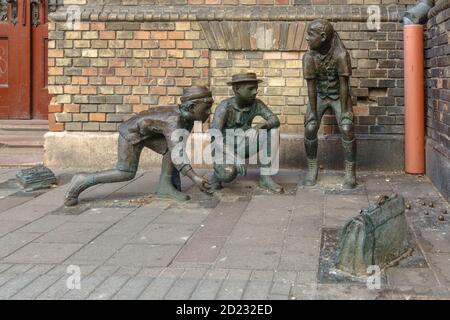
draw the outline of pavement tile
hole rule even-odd
[[[282,227],[275,225],[270,226],[262,225],[250,225],[242,223],[239,221],[237,225],[236,225],[227,242],[227,245],[235,245],[256,246],[260,245],[262,246],[279,245],[283,240],[286,229]]]
[[[291,293],[291,289],[295,284],[297,276],[297,272],[289,271],[279,271],[275,273],[274,272],[273,284],[270,290],[270,294],[273,295],[282,295],[287,296]]]
[[[445,285],[450,288],[450,254],[446,253],[428,253],[427,255],[429,259],[429,263],[431,268],[435,271],[437,278],[441,285]]]
[[[167,268],[155,279],[154,279],[138,298],[140,300],[162,300],[173,285],[176,281],[178,279],[182,276],[185,270],[180,268],[181,269],[175,268]]]
[[[130,276],[128,275],[118,275],[114,274],[108,278],[89,295],[87,299],[90,300],[107,300],[112,298],[116,292],[118,292],[123,285],[129,280]]]
[[[209,269],[205,274],[192,294],[191,297],[192,300],[211,300],[215,299],[224,281],[227,277],[229,270],[223,269]]]
[[[130,243],[143,244],[165,244],[182,245],[188,241],[188,240],[196,230],[198,227],[198,225],[190,224],[165,224],[151,223],[142,231],[131,240]]]
[[[64,300],[77,300],[86,299],[95,289],[103,284],[105,280],[117,271],[119,267],[107,266],[101,266],[87,276],[81,279],[81,289],[72,289],[68,291],[62,298]]]
[[[233,229],[235,225],[248,205],[249,201],[238,201],[236,202],[220,202],[217,206],[213,211],[203,222],[200,231],[199,229],[195,236],[202,237],[225,237],[229,235]]]
[[[259,271],[257,270],[252,272],[250,279],[244,292],[243,299],[246,300],[264,300],[268,298],[272,286],[272,282],[274,275],[274,271]]]
[[[322,216],[303,216],[295,215],[290,222],[287,229],[286,236],[289,237],[298,237],[317,238],[321,238],[321,230],[323,222]]]
[[[40,218],[57,208],[55,206],[47,205],[34,205],[30,203],[26,203],[21,205],[20,205],[3,212],[0,215],[0,221],[6,221],[10,220],[30,222]]]
[[[182,247],[178,245],[161,245],[139,244],[128,244],[121,249],[105,263],[108,265],[127,266],[157,267],[167,267]]]
[[[75,217],[71,220],[74,222],[100,222],[98,223],[105,222],[116,222],[120,220],[126,216],[134,210],[134,208],[93,208],[88,210]]]
[[[2,199],[0,199],[0,217],[1,217],[3,213],[13,208],[21,205],[24,204],[29,201],[34,197],[30,196],[17,196],[13,195]]]
[[[112,298],[114,300],[136,300],[155,278],[162,272],[163,268],[146,268],[135,276],[129,279],[119,290]]]
[[[2,221],[0,224],[0,237],[1,237],[17,229],[26,224],[26,222],[20,221],[10,220],[8,221]]]
[[[0,240],[0,258],[5,258],[10,255],[16,251],[42,235],[41,233],[27,233],[16,231],[3,236]],[[6,262],[4,259],[1,262]]]
[[[82,244],[56,243],[30,243],[4,259],[5,262],[14,263],[61,263],[71,255],[82,247]]]
[[[53,215],[46,215],[39,219],[27,224],[20,229],[21,232],[40,233],[46,233],[51,231],[73,218],[71,216]]]
[[[118,235],[114,236],[102,235],[87,244],[69,258],[66,262],[72,264],[101,263],[112,257],[116,253],[126,244],[129,238],[128,236]]]
[[[189,299],[191,295],[207,270],[204,268],[199,268],[197,269],[186,269],[182,276],[175,282],[171,288],[167,293],[163,299],[170,300],[185,300]]]
[[[251,270],[230,270],[230,271],[225,281],[224,281],[220,290],[218,293],[217,298],[219,300],[239,300],[242,298],[244,291],[246,287],[251,274]]]
[[[34,274],[19,274],[2,286],[0,288],[0,300],[5,300],[10,298],[19,291],[25,287],[40,275]]]
[[[76,222],[68,221],[61,225],[57,228],[47,233],[37,240],[37,242],[48,243],[80,243],[85,244],[91,241],[95,238],[101,234],[113,224],[110,222],[104,222],[100,223],[96,222]]]
[[[184,262],[203,263],[214,263],[218,255],[226,240],[226,237],[205,237],[203,238],[194,236],[181,250],[179,254],[175,257],[174,263]]]
[[[439,285],[431,269],[427,268],[389,268],[386,272],[389,286],[418,286],[435,287]]]
[[[154,223],[165,224],[198,224],[198,225],[204,221],[210,213],[210,210],[198,207],[193,209],[187,208],[169,208],[163,211],[154,221]]]
[[[273,270],[277,267],[282,247],[281,249],[281,244],[276,246],[247,246],[225,245],[222,249],[216,263],[216,267],[223,268],[258,270]]]

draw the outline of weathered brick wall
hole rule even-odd
[[[297,7],[299,17],[288,16],[292,22],[286,22],[285,17],[276,14],[264,17],[264,22],[256,22],[258,11],[253,16],[242,13],[244,22],[232,21],[237,15],[224,13],[224,22],[208,21],[210,12],[206,11],[203,17],[188,15],[181,21],[145,21],[144,16],[123,15],[124,19],[114,14],[102,17],[101,12],[81,23],[76,31],[62,21],[50,22],[49,61],[49,90],[55,97],[49,111],[50,131],[117,131],[117,124],[135,113],[155,106],[177,103],[183,88],[194,84],[203,84],[211,86],[217,102],[231,92],[224,84],[226,78],[239,71],[256,71],[265,81],[261,89],[261,97],[280,117],[283,123],[282,133],[301,133],[303,129],[303,119],[306,109],[306,88],[302,78],[301,57],[307,49],[304,39],[306,20],[313,19],[306,10],[312,9],[316,17],[327,16],[315,6]],[[380,30],[368,30],[365,16],[360,16],[358,21],[339,21],[339,17],[333,16],[337,21],[333,24],[351,53],[353,67],[352,90],[356,119],[356,132],[362,134],[403,134],[403,95],[402,26],[391,17],[390,22],[385,15]],[[323,133],[332,133],[338,131],[333,115],[324,118]],[[240,28],[248,33],[248,44],[236,43],[233,34]],[[367,8],[355,5],[348,8],[364,13]],[[286,39],[284,46],[277,37]],[[341,14],[347,15],[349,10],[342,10]],[[221,62],[220,55],[229,62]],[[182,12],[177,11],[181,20]]]
[[[64,0],[64,4],[78,4],[85,5],[83,4],[92,5],[100,4],[117,5],[145,5],[149,4],[164,5],[301,5],[332,5],[334,6],[339,5],[356,4],[361,5],[366,4],[370,5],[374,4],[376,5],[381,4],[385,5],[394,4],[411,4],[417,2],[414,0]]]
[[[426,116],[427,130],[427,173],[431,178],[439,190],[450,199],[450,112],[449,108],[450,102],[450,8],[439,14],[428,22],[427,29],[425,34],[426,44],[426,86],[427,112]]]

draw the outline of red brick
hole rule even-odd
[[[106,120],[106,114],[104,113],[90,113],[89,116],[89,121],[101,122],[105,122]]]

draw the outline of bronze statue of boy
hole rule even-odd
[[[273,163],[271,161],[273,152],[278,152],[278,150],[274,150],[278,144],[271,139],[271,131],[279,127],[280,123],[278,117],[260,100],[256,98],[258,89],[258,84],[263,80],[257,79],[255,72],[232,75],[232,80],[226,84],[232,86],[235,96],[222,101],[217,107],[212,122],[211,129],[220,131],[223,138],[223,150],[219,150],[224,154],[225,158],[223,163],[214,162],[214,173],[210,181],[213,189],[221,189],[223,182],[232,182],[238,175],[246,175],[246,167],[245,160],[262,150],[267,156],[268,161],[264,163],[258,161],[261,169],[260,182],[261,186],[273,192],[278,193],[283,192],[283,188],[273,181],[271,167]],[[235,130],[239,130],[247,137],[244,139],[235,139],[233,136],[233,141],[226,141],[227,135],[227,131],[239,132]],[[262,117],[266,121],[252,128],[253,119],[258,116]],[[267,129],[266,134],[261,134],[263,129]],[[244,161],[239,161],[233,162],[239,158]],[[229,159],[232,159],[233,163],[230,163]]]
[[[304,77],[307,83],[309,100],[305,124],[305,147],[308,165],[308,171],[304,179],[304,186],[312,186],[316,184],[318,172],[317,154],[318,144],[317,135],[324,112],[329,108],[333,108],[342,136],[342,141],[345,157],[345,169],[344,188],[355,188],[356,184],[355,170],[356,160],[356,143],[354,134],[353,117],[349,80],[352,72],[350,56],[338,34],[328,20],[315,20],[308,25],[306,40],[311,50],[303,56]]]
[[[211,91],[205,87],[194,86],[184,89],[180,106],[168,106],[153,108],[142,112],[125,121],[119,126],[118,155],[118,161],[115,169],[98,172],[91,174],[79,174],[74,177],[65,196],[65,206],[72,206],[77,204],[79,194],[88,188],[97,184],[132,180],[137,172],[139,160],[142,149],[146,147],[158,153],[163,155],[160,179],[157,191],[157,196],[179,200],[190,200],[189,196],[181,192],[180,173],[187,176],[204,192],[210,193],[210,185],[206,179],[198,176],[186,159],[183,155],[183,162],[179,164],[174,164],[172,153],[178,141],[174,141],[172,134],[178,130],[186,130],[190,133],[196,120],[204,122],[209,118],[213,101]]]

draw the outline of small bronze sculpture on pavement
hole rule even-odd
[[[125,121],[119,126],[118,157],[116,169],[109,170],[88,174],[79,174],[73,177],[71,184],[65,196],[65,206],[72,206],[77,204],[80,193],[92,186],[102,183],[108,183],[126,181],[133,179],[137,172],[140,155],[144,147],[163,155],[160,178],[157,193],[158,197],[170,198],[181,201],[191,199],[188,195],[181,192],[180,173],[187,176],[204,192],[210,193],[210,185],[206,179],[201,177],[194,171],[189,163],[186,155],[181,156],[184,161],[179,164],[174,164],[172,154],[177,142],[173,140],[172,134],[178,130],[186,130],[190,133],[196,120],[204,122],[209,118],[213,101],[211,91],[205,87],[194,86],[184,89],[180,106],[166,106],[154,108],[142,112]]]
[[[318,172],[317,152],[318,146],[318,140],[317,136],[323,114],[329,108],[333,108],[342,137],[342,142],[345,158],[345,169],[344,188],[351,189],[356,187],[356,143],[354,134],[352,104],[350,94],[350,77],[352,73],[350,56],[338,34],[328,20],[315,20],[308,25],[306,40],[311,50],[306,52],[303,58],[304,74],[307,83],[309,103],[307,109],[305,124],[305,137],[304,141],[308,166],[308,171],[303,182],[305,186],[312,186],[316,184]]]
[[[222,143],[223,149],[219,152],[227,159],[232,159],[232,161],[225,161],[221,163],[214,162],[214,173],[210,181],[213,189],[221,189],[223,182],[232,182],[238,175],[246,175],[246,166],[245,161],[234,161],[237,159],[243,160],[248,159],[261,151],[271,160],[264,163],[258,157],[258,164],[260,167],[260,185],[264,188],[276,193],[283,193],[283,188],[272,180],[273,171],[271,170],[273,156],[278,150],[278,141],[273,141],[273,134],[280,125],[278,117],[268,108],[264,102],[256,98],[258,89],[258,83],[263,81],[257,78],[256,73],[243,73],[232,76],[232,80],[226,84],[232,86],[235,96],[224,100],[217,107],[213,119],[211,128],[221,132],[223,139]],[[238,143],[233,137],[233,142],[226,140],[227,132],[238,132],[239,129],[248,138],[242,139]],[[252,122],[257,115],[264,119],[264,123],[259,124],[252,128]],[[242,158],[237,155],[244,155]]]

